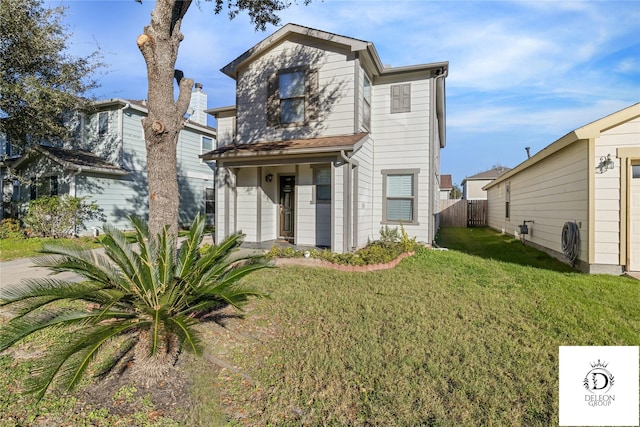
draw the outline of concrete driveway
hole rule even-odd
[[[20,281],[24,279],[33,279],[45,277],[52,273],[49,269],[35,266],[29,257],[10,261],[0,262],[0,296],[2,295],[2,291],[11,287],[19,285]],[[51,276],[57,279],[66,280],[79,281],[81,278],[77,274],[64,272]]]

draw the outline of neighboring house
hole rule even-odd
[[[463,195],[461,197],[465,200],[487,200],[487,194],[483,187],[491,182],[495,179],[511,169],[500,166],[496,166],[491,169],[466,178],[461,182]]]
[[[73,132],[73,138],[55,146],[37,146],[12,162],[11,166],[22,180],[6,178],[3,182],[3,191],[7,193],[7,187],[12,187],[12,198],[26,206],[27,201],[43,196],[68,194],[79,197],[87,196],[94,201],[103,209],[107,221],[121,228],[131,228],[127,216],[134,215],[146,218],[148,214],[148,197],[146,152],[142,121],[148,112],[145,101],[134,101],[117,98],[94,103],[92,112],[75,114],[69,124]],[[180,209],[179,216],[181,225],[188,225],[198,212],[207,213],[209,224],[214,222],[214,166],[200,159],[199,155],[215,148],[216,130],[207,126],[206,101],[207,97],[198,83],[191,99],[191,114],[179,136],[177,151],[178,178],[180,195]],[[102,222],[87,223],[88,228],[101,228]]]
[[[328,247],[335,252],[347,252],[379,238],[380,227],[403,225],[407,233],[419,241],[431,243],[434,238],[439,199],[440,151],[445,145],[445,80],[448,70],[447,62],[391,68],[383,65],[372,43],[292,24],[288,24],[225,66],[221,71],[235,80],[237,105],[207,110],[217,118],[218,149],[204,155],[203,159],[216,161],[216,237],[218,241],[238,229],[245,233],[247,242],[268,242],[283,239],[298,245]]]
[[[519,235],[519,225],[528,220],[528,234],[523,235],[527,243],[541,248],[560,259],[564,258],[563,243],[563,229],[566,223],[576,223],[579,236],[579,248],[575,267],[585,272],[619,274],[625,271],[640,271],[640,102],[589,124],[567,134],[486,186],[489,198],[489,226],[510,234]]]
[[[440,200],[446,200],[450,199],[451,195],[451,191],[453,190],[452,177],[450,174],[440,175]]]

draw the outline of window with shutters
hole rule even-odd
[[[403,113],[411,111],[411,86],[410,82],[405,84],[399,84],[391,86],[391,113]]]
[[[317,72],[304,68],[297,67],[280,71],[272,76],[268,81],[267,120],[269,126],[305,125],[308,121],[316,119],[317,101]]]
[[[400,224],[417,224],[417,196],[418,192],[417,179],[419,172],[418,168],[409,170],[383,170],[383,223]]]
[[[313,166],[313,182],[315,189],[312,202],[319,203],[331,203],[331,169],[329,165]]]

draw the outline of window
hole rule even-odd
[[[363,124],[370,130],[371,118],[371,82],[368,77],[364,74],[363,85]]]
[[[98,115],[98,126],[97,130],[98,132],[98,136],[101,137],[105,136],[107,134],[109,129],[108,122],[109,117],[108,116],[109,112],[99,112]]]
[[[280,101],[280,124],[303,122],[305,118],[304,110],[305,104],[305,73],[302,71],[297,71],[293,72],[285,73],[279,75]]]
[[[201,154],[203,154],[209,152],[213,150],[213,139],[209,137],[202,136],[201,141]]]
[[[34,177],[31,179],[30,190],[30,199],[34,200],[40,197],[49,196],[58,196],[58,176],[50,176],[48,177],[43,177],[38,179]]]
[[[267,117],[268,126],[295,125],[305,124],[310,120],[315,120],[317,116],[317,106],[318,102],[317,91],[317,72],[298,67],[281,71],[273,75],[268,82]]]
[[[405,84],[399,84],[391,86],[391,113],[402,113],[411,111],[411,86],[410,82]]]
[[[383,171],[383,222],[390,223],[417,223],[417,177],[420,170],[401,170]]]
[[[632,178],[637,179],[635,178],[640,178],[640,165],[632,165]]]
[[[214,188],[205,188],[205,214],[209,215],[213,215],[215,212],[215,192]]]
[[[331,201],[331,171],[330,166],[324,166],[320,167],[313,167],[313,182],[315,186],[315,197],[314,201],[318,203],[326,203]]]
[[[505,198],[505,218],[509,219],[510,217],[510,195],[511,191],[510,187],[510,183],[506,183]]]

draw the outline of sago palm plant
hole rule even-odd
[[[151,379],[160,379],[174,363],[180,348],[198,354],[200,350],[198,334],[194,328],[201,315],[224,305],[231,305],[238,308],[251,296],[262,296],[262,292],[238,286],[238,280],[250,273],[269,265],[262,256],[240,256],[237,250],[244,236],[236,233],[217,245],[199,251],[203,236],[204,218],[196,218],[185,241],[176,253],[173,238],[166,228],[156,239],[150,238],[146,224],[138,219],[131,218],[135,231],[135,241],[129,242],[124,234],[112,226],[106,226],[102,245],[105,255],[70,244],[53,243],[44,245],[42,252],[48,254],[35,260],[38,265],[48,267],[54,272],[72,272],[84,277],[87,281],[75,282],[58,280],[53,277],[24,281],[18,286],[0,291],[0,307],[8,308],[14,317],[0,328],[0,351],[7,349],[30,335],[46,329],[60,330],[63,334],[56,346],[50,348],[29,388],[40,399],[55,380],[68,389],[75,387],[98,356],[102,354],[100,373],[107,373],[124,360],[133,358],[132,369],[143,371],[143,375]]]

